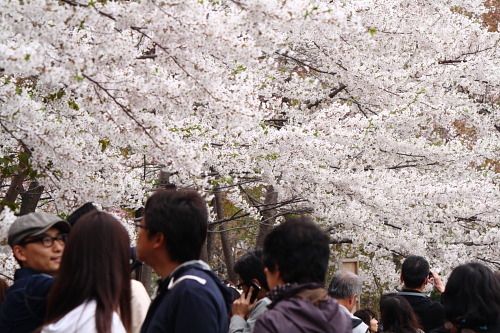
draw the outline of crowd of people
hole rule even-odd
[[[20,267],[15,273],[14,284],[5,292],[7,285],[0,281],[0,333],[149,333],[172,332],[241,333],[262,332],[395,333],[500,333],[500,280],[490,269],[479,263],[466,263],[455,268],[444,285],[439,275],[430,268],[427,259],[414,255],[408,256],[403,263],[401,272],[402,292],[382,294],[379,317],[372,309],[361,309],[353,313],[362,290],[362,280],[351,272],[336,271],[325,289],[330,250],[329,237],[308,217],[290,219],[274,228],[266,238],[263,248],[248,252],[237,261],[234,268],[240,282],[232,288],[223,283],[199,257],[206,237],[208,214],[205,202],[196,191],[157,190],[147,201],[141,221],[137,225],[137,247],[131,251],[128,233],[121,223],[109,214],[88,206],[70,219],[70,223],[54,215],[40,212],[31,213],[17,218],[9,229],[8,242]],[[131,270],[140,261],[151,266],[160,278],[157,291],[152,301],[141,283],[131,278]],[[422,291],[430,282],[441,295],[441,301],[433,301]]]

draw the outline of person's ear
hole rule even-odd
[[[26,253],[25,254],[26,250],[25,247],[23,247],[19,245],[15,245],[13,248],[13,252],[16,259],[22,262],[26,261],[27,260]]]
[[[161,232],[157,232],[152,238],[153,244],[153,248],[156,249],[160,248],[165,247],[164,242],[165,244],[165,237],[163,233]]]
[[[400,281],[403,282],[404,282],[404,280],[402,274],[400,274]]]
[[[258,285],[258,286],[262,288],[262,286],[258,280],[254,278],[254,279],[251,280],[251,282],[253,282]]]
[[[353,306],[354,306],[355,302],[356,304],[357,298],[357,294],[353,294],[355,295],[351,296],[350,301],[350,305]]]

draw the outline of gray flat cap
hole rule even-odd
[[[34,212],[20,217],[15,220],[11,226],[8,233],[8,240],[9,244],[12,248],[16,245],[18,245],[27,237],[36,236],[42,234],[52,227],[56,227],[62,232],[66,233],[70,231],[71,227],[69,223],[55,215],[43,212]]]

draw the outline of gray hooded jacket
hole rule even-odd
[[[301,284],[292,288],[286,294],[291,296],[286,296],[272,303],[268,306],[269,310],[263,313],[258,319],[255,326],[254,333],[276,333],[280,332],[287,333],[352,333],[352,323],[350,317],[343,311],[339,307],[337,301],[329,297],[326,290],[323,287],[311,289],[311,284]]]

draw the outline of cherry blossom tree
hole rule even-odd
[[[239,211],[225,220],[213,215],[214,224],[250,216],[262,227],[298,212],[310,214],[331,234],[333,244],[345,243],[339,255],[360,257],[366,268],[362,274],[367,283],[390,289],[398,284],[394,261],[413,253],[424,255],[445,276],[460,262],[478,259],[498,266],[499,215],[498,162],[499,129],[498,108],[498,33],[489,31],[482,19],[486,9],[481,1],[305,1],[112,1],[24,0],[1,3],[0,41],[2,155],[29,154],[29,167],[37,174],[26,174],[47,188],[57,212],[66,212],[86,201],[97,201],[103,206],[140,207],[155,182],[159,168],[170,172],[173,182],[207,191],[207,202],[214,186],[225,191],[225,196]],[[267,188],[262,198],[251,195],[249,190],[261,185]]]

